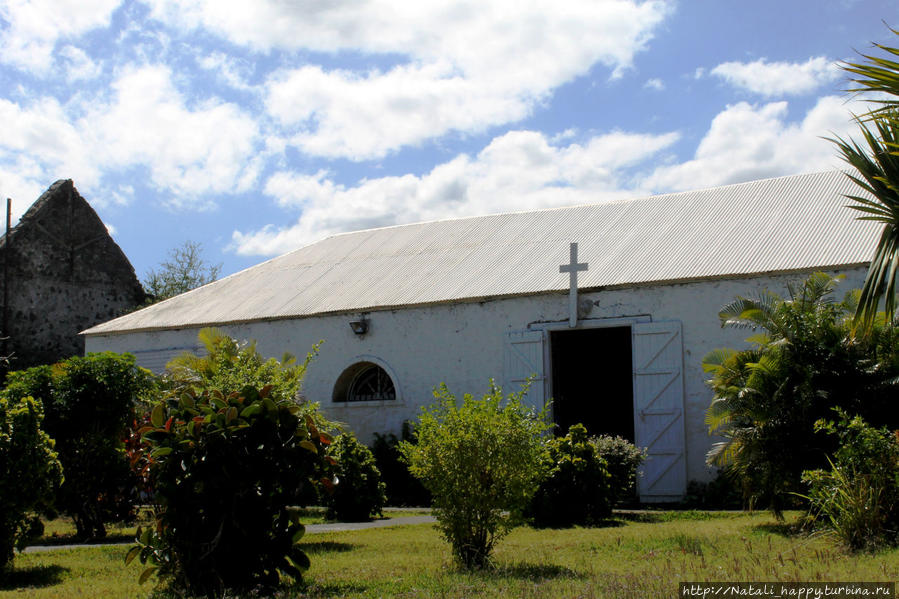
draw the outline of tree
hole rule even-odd
[[[524,391],[503,398],[502,391],[491,382],[490,390],[479,400],[466,393],[460,406],[444,384],[435,391],[436,404],[421,412],[415,443],[401,442],[400,449],[412,474],[421,479],[433,496],[433,506],[441,534],[451,544],[455,560],[467,569],[487,566],[493,546],[520,520],[522,513],[544,476],[546,465],[543,456],[542,434],[548,427],[542,416],[527,409],[521,402]]]
[[[53,447],[53,442],[40,426],[43,416],[41,403],[29,396],[20,398],[10,398],[0,394],[0,576],[12,559],[14,548],[22,549],[30,537],[34,520],[29,514],[46,506],[52,496],[53,488],[62,481],[62,470]]]
[[[55,440],[57,452],[65,474],[65,480],[56,493],[53,507],[73,517],[79,538],[103,538],[106,533],[104,523],[126,519],[131,514],[135,499],[135,483],[125,452],[124,439],[135,415],[136,406],[154,388],[155,379],[151,373],[136,366],[133,355],[106,352],[85,357],[75,356],[52,366],[41,366],[9,373],[3,395],[11,400],[32,396],[41,400],[46,417],[43,423],[44,430]]]
[[[856,118],[866,147],[851,140],[833,139],[845,161],[858,171],[860,176],[848,175],[857,185],[872,195],[873,199],[852,195],[846,196],[857,204],[849,206],[863,213],[860,219],[881,222],[884,226],[869,267],[855,315],[855,324],[867,332],[873,326],[880,303],[884,303],[887,321],[891,323],[895,315],[896,276],[899,272],[899,62],[888,58],[862,54],[866,62],[845,64],[842,68],[850,74],[850,80],[857,86],[848,90],[853,93],[872,91],[880,94],[874,101],[879,107]],[[899,49],[875,43],[875,47],[893,56],[899,56]],[[898,35],[899,31],[891,30]]]
[[[801,472],[826,466],[825,456],[835,450],[834,440],[815,431],[814,422],[831,416],[835,406],[880,425],[899,425],[899,413],[894,397],[898,381],[897,330],[877,325],[868,337],[857,339],[850,334],[856,295],[852,294],[839,304],[832,299],[838,280],[823,273],[815,273],[799,286],[790,286],[788,299],[767,290],[754,299],[739,297],[719,313],[722,326],[761,329],[747,340],[753,345],[746,350],[718,349],[705,356],[702,367],[713,376],[708,382],[715,394],[705,416],[711,434],[723,435],[724,441],[714,444],[706,459],[711,464],[728,467],[738,477],[751,504],[767,501],[777,514],[794,492],[802,491]]]
[[[219,276],[222,265],[211,265],[202,257],[202,244],[187,240],[183,245],[170,251],[168,260],[161,263],[158,270],[149,270],[143,282],[144,287],[152,302],[158,302],[175,296],[215,281]]]

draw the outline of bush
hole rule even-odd
[[[33,534],[35,518],[29,513],[42,507],[52,495],[53,487],[62,481],[61,467],[53,448],[53,442],[40,427],[43,416],[41,403],[30,397],[10,398],[0,395],[0,574],[12,560],[14,548],[22,549]]]
[[[806,488],[801,480],[803,471],[827,466],[825,456],[836,450],[835,440],[815,429],[814,422],[829,417],[834,406],[859,415],[876,426],[899,427],[899,404],[895,400],[899,374],[899,330],[880,322],[863,339],[852,335],[851,321],[858,295],[850,293],[843,302],[835,302],[832,296],[839,279],[817,272],[797,286],[791,286],[788,299],[765,290],[756,300],[739,297],[719,313],[722,326],[755,328],[760,330],[747,340],[752,346],[744,350],[714,350],[703,359],[703,368],[713,376],[708,382],[716,394],[705,415],[710,433],[722,436],[725,441],[715,444],[706,461],[720,467],[730,467],[739,480],[749,506],[767,503],[779,516],[782,509],[797,501]]]
[[[132,514],[135,498],[135,478],[131,472],[123,441],[134,418],[136,404],[156,387],[152,373],[136,366],[134,356],[104,352],[83,357],[75,356],[52,366],[41,366],[9,373],[5,393],[12,399],[30,395],[41,399],[46,413],[44,429],[55,441],[59,459],[65,472],[65,480],[56,493],[53,507],[73,517],[78,538],[103,538],[106,534],[104,522],[127,520]]]
[[[366,521],[375,516],[380,516],[386,500],[385,487],[371,451],[350,433],[344,433],[336,437],[334,443],[329,446],[327,453],[337,461],[334,470],[337,480],[332,493],[326,493],[323,498],[328,510],[328,517],[344,521]]]
[[[386,501],[388,505],[397,506],[431,506],[431,496],[420,480],[411,474],[399,451],[399,445],[401,441],[412,441],[414,437],[409,422],[404,422],[402,428],[401,439],[392,433],[384,434],[375,433],[375,440],[371,448],[377,467],[381,474],[381,479],[385,484]]]
[[[870,426],[860,417],[849,418],[844,412],[840,412],[840,423],[820,421],[817,429],[837,435],[840,440],[840,446],[830,464],[830,470],[805,471],[802,479],[809,484],[810,516],[811,521],[821,518],[846,546],[854,550],[869,548],[874,549],[885,544],[896,544],[899,527],[899,439],[885,428],[877,429]]]
[[[739,487],[739,480],[730,470],[725,468],[718,471],[715,477],[711,481],[703,482],[692,480],[688,483],[686,495],[680,505],[685,508],[707,510],[738,510],[743,508],[743,495]]]
[[[293,400],[272,400],[271,388],[245,387],[237,393],[206,389],[199,392],[171,391],[152,408],[150,428],[142,433],[150,448],[150,479],[155,491],[155,526],[138,531],[138,545],[128,553],[127,563],[139,555],[141,562],[152,564],[141,575],[141,582],[154,572],[173,583],[174,588],[193,594],[220,596],[227,589],[243,591],[257,587],[270,588],[279,582],[279,571],[298,579],[310,563],[297,544],[305,529],[299,520],[299,506],[314,493],[314,483],[325,473],[325,448],[331,441]]]
[[[143,581],[155,571],[179,592],[219,596],[227,589],[243,590],[277,585],[281,572],[299,579],[309,560],[297,544],[305,529],[299,521],[299,508],[316,500],[318,484],[330,488],[329,467],[335,461],[324,454],[332,439],[321,426],[327,422],[317,413],[316,405],[298,400],[300,384],[312,353],[299,365],[287,354],[284,362],[262,359],[252,342],[242,344],[213,329],[204,329],[199,336],[208,353],[203,357],[184,355],[171,362],[165,381],[166,391],[149,413],[149,425],[140,430],[147,459],[135,458],[136,468],[145,469],[156,500],[155,526],[139,532],[138,545],[128,553],[127,562],[139,556],[141,563],[152,564],[140,574]]]
[[[611,514],[613,495],[610,475],[605,460],[599,456],[594,445],[588,437],[586,428],[580,423],[570,426],[567,436],[547,440],[545,459],[548,465],[548,475],[540,484],[530,503],[527,514],[535,525],[541,527],[561,527],[596,524],[608,518]]]
[[[608,471],[611,477],[610,484],[613,505],[624,502],[637,500],[636,485],[639,466],[646,460],[646,450],[638,448],[631,442],[621,437],[615,436],[602,435],[589,440],[594,448],[596,455],[605,460]]]
[[[297,401],[302,381],[309,364],[316,354],[320,344],[316,344],[303,362],[299,363],[293,355],[285,352],[280,361],[273,358],[266,359],[257,351],[255,340],[240,342],[216,328],[204,328],[198,334],[198,341],[206,351],[206,355],[200,356],[184,353],[167,363],[166,383],[175,388],[191,388],[239,390],[246,386],[258,387],[271,386],[270,397],[273,401]],[[304,412],[318,418],[317,404],[302,402]]]
[[[399,448],[413,475],[421,479],[431,493],[439,530],[452,547],[454,558],[465,568],[486,567],[494,544],[505,535],[518,520],[543,475],[541,434],[548,428],[541,415],[534,414],[520,403],[523,391],[503,399],[502,391],[491,382],[491,389],[479,400],[466,393],[460,406],[444,384],[435,390],[436,404],[422,410],[416,432],[416,443],[402,442]]]

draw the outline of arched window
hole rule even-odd
[[[346,369],[339,378],[335,386],[333,397],[333,402],[350,402],[389,401],[396,400],[397,394],[393,381],[387,372],[380,366],[372,362],[359,362]]]

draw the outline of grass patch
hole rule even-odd
[[[107,534],[105,538],[86,541],[77,539],[75,525],[69,517],[60,517],[55,519],[44,521],[44,534],[29,544],[34,545],[64,545],[76,543],[95,543],[100,544],[132,541],[135,537],[137,525],[147,526],[149,519],[140,519],[132,523],[113,523],[106,526]]]
[[[845,553],[824,536],[778,534],[775,520],[767,513],[748,514],[725,512],[710,517],[649,522],[626,520],[619,527],[539,530],[524,527],[514,530],[496,549],[493,570],[462,572],[452,564],[450,550],[430,524],[310,535],[303,539],[313,564],[302,585],[284,589],[276,595],[282,599],[378,597],[507,598],[583,597],[668,598],[676,596],[678,581],[886,581],[899,579],[899,550],[883,551],[875,555]],[[23,597],[42,599],[77,597],[132,598],[150,596],[150,583],[140,588],[135,581],[141,566],[122,567],[123,547],[93,547],[16,556],[12,580],[27,585],[27,593],[0,586],[0,598]]]
[[[50,546],[74,544],[104,544],[134,541],[137,525],[146,526],[152,523],[150,512],[141,512],[140,517],[133,523],[113,523],[107,525],[107,536],[102,539],[87,541],[77,539],[75,525],[69,517],[62,517],[44,521],[44,534],[39,538],[34,540],[30,545],[46,545]],[[306,525],[332,523],[337,521],[327,519],[325,507],[309,507],[302,510],[300,519]],[[418,510],[392,509],[388,508],[383,511],[383,519],[391,519],[417,516],[430,515],[432,511],[425,509]]]

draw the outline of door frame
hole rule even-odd
[[[540,330],[544,332],[543,354],[544,376],[544,395],[545,401],[553,397],[552,392],[552,382],[553,378],[551,345],[552,341],[550,333],[556,332],[603,328],[622,328],[627,327],[632,330],[634,324],[652,322],[651,316],[647,315],[638,316],[584,319],[578,320],[578,326],[572,328],[567,321],[539,323],[527,326],[529,330]],[[554,418],[554,414],[550,410],[550,415]],[[633,370],[633,355],[631,358]]]

